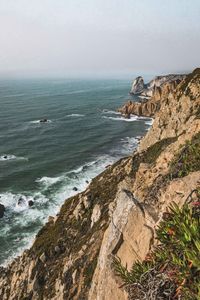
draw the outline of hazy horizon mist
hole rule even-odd
[[[27,1],[23,0],[0,0],[0,34],[1,38],[0,57],[0,77],[98,77],[128,77],[132,74],[160,74],[176,72],[188,72],[198,67],[200,47],[200,24],[198,20],[200,13],[200,4],[199,0],[194,0],[192,4],[184,0],[175,0],[163,1],[155,0],[151,1],[145,0],[126,0],[122,2],[118,0],[87,0],[83,1],[73,0],[64,1],[46,0]]]

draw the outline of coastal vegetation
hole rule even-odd
[[[171,179],[176,178],[180,178],[186,176],[191,172],[198,171],[200,170],[200,133],[197,133],[192,139],[191,141],[187,141],[185,145],[183,146],[178,154],[175,158],[171,163],[170,170],[170,177]]]
[[[194,300],[200,299],[200,232],[199,228],[200,224],[200,188],[194,191],[196,198],[196,202],[191,202],[191,195],[181,209],[177,204],[173,203],[169,208],[167,212],[163,214],[163,218],[156,231],[158,244],[153,251],[148,254],[143,262],[136,261],[130,271],[120,263],[120,259],[114,257],[113,266],[116,274],[121,277],[125,287],[129,294],[129,299],[151,300],[156,299],[171,299]]]

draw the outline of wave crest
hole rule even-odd
[[[4,161],[15,160],[28,160],[28,159],[24,157],[20,157],[13,155],[7,154],[3,154],[5,155],[0,156],[0,161]]]
[[[84,117],[86,115],[82,114],[79,114],[73,113],[65,116],[68,117]]]

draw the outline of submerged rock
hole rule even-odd
[[[5,211],[5,206],[4,205],[0,203],[0,218],[3,218]]]
[[[24,198],[20,196],[20,197],[17,202],[18,205],[21,205],[25,203],[25,199]]]
[[[41,123],[47,123],[48,121],[46,118],[45,119],[41,119],[40,122]]]
[[[34,205],[34,201],[33,200],[29,200],[28,203],[29,207],[32,207]]]

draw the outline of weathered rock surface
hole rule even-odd
[[[160,110],[161,104],[161,102],[168,98],[170,94],[175,94],[178,87],[181,82],[181,78],[184,78],[184,75],[167,75],[169,76],[165,76],[157,77],[149,83],[149,87],[145,90],[144,89],[141,95],[151,97],[149,98],[143,99],[142,101],[138,102],[129,101],[126,103],[120,108],[117,110],[120,112],[126,117],[128,117],[132,114],[140,116],[153,117],[154,117],[156,113]]]
[[[157,76],[148,83],[146,84],[144,84],[144,79],[140,76],[138,77],[133,81],[131,89],[130,94],[136,94],[134,95],[140,94],[141,96],[150,97],[154,94],[155,89],[162,87],[163,84],[174,82],[177,84],[181,82],[184,78],[185,80],[186,75],[178,74],[168,74],[170,75]]]
[[[5,211],[5,206],[4,205],[0,203],[0,218],[3,218]]]
[[[191,191],[200,185],[200,168],[180,178],[173,179],[169,176],[171,163],[185,144],[192,140],[200,131],[200,70],[196,70],[179,84],[175,85],[174,89],[162,86],[160,92],[163,96],[156,95],[158,106],[154,115],[154,124],[148,133],[140,142],[139,148],[132,156],[122,159],[108,168],[91,182],[85,191],[65,201],[58,215],[54,218],[50,218],[48,223],[38,233],[33,246],[5,268],[0,268],[0,299],[5,300],[37,299],[54,300],[67,299],[88,300],[126,300],[127,296],[124,290],[118,287],[122,284],[112,271],[112,258],[117,255],[129,269],[135,260],[143,260],[148,252],[155,244],[155,228],[159,222],[167,206],[173,201],[182,205]]]
[[[142,77],[140,76],[138,77],[133,81],[130,93],[133,94],[140,94],[143,90],[144,92],[145,86],[144,81]]]

